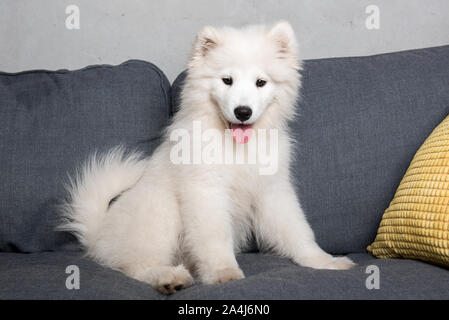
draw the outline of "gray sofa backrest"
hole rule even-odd
[[[429,133],[449,113],[449,46],[365,57],[309,60],[304,63],[302,95],[298,107],[300,115],[290,126],[297,143],[292,175],[302,204],[319,242],[326,250],[334,254],[364,251],[366,246],[374,239],[379,222],[414,154]],[[34,252],[48,250],[76,250],[76,241],[68,234],[52,231],[58,220],[56,208],[65,195],[63,185],[67,180],[67,173],[72,173],[93,150],[104,151],[118,144],[140,149],[150,154],[158,142],[159,137],[170,116],[179,107],[179,95],[185,75],[181,74],[171,88],[164,74],[152,64],[133,60],[118,66],[94,66],[75,71],[32,71],[15,74],[0,73],[0,251]]]
[[[374,239],[382,214],[392,199],[396,189],[414,154],[430,132],[449,112],[449,46],[440,47],[363,57],[308,60],[304,62],[302,93],[298,105],[299,117],[290,125],[296,145],[292,176],[301,202],[319,243],[326,250],[335,254],[362,252]],[[172,87],[172,99],[175,111],[179,106],[179,93],[185,77],[184,72],[175,81]]]
[[[0,73],[0,251],[12,251],[29,252],[75,248],[74,238],[67,234],[53,231],[58,222],[57,206],[65,195],[63,184],[68,181],[67,174],[72,173],[95,150],[104,151],[121,144],[151,153],[170,114],[169,82],[159,69],[150,63],[135,60],[126,62],[118,66],[93,66],[75,71],[31,71],[14,74]]]

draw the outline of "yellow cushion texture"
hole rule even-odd
[[[375,240],[366,250],[378,258],[404,258],[417,259],[449,267],[449,115],[436,127],[417,152],[403,178],[391,203],[384,213]]]

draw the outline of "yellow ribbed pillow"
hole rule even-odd
[[[449,115],[436,127],[417,152],[402,180],[390,205],[385,211],[381,221],[375,241],[367,248],[368,252],[379,258],[403,258],[418,259],[449,267]]]

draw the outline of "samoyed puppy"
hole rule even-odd
[[[287,122],[295,116],[295,105],[300,85],[298,48],[293,29],[287,22],[280,22],[272,26],[250,26],[242,29],[205,27],[198,33],[191,56],[181,98],[181,107],[166,130],[163,141],[149,158],[117,148],[102,156],[92,156],[67,187],[71,199],[64,206],[64,222],[60,229],[72,232],[77,237],[89,256],[99,263],[122,272],[131,277],[148,283],[163,294],[170,294],[192,285],[194,277],[204,284],[216,284],[244,278],[244,274],[238,265],[235,254],[243,249],[253,234],[260,250],[267,250],[288,258],[299,265],[319,269],[349,269],[355,264],[347,257],[334,257],[321,249],[315,241],[313,232],[307,221],[290,180],[291,144]],[[182,146],[192,155],[199,148],[208,144],[216,147],[231,146],[216,152],[215,160],[242,156],[245,160],[252,149],[258,157],[263,150],[271,147],[278,162],[277,169],[267,174],[260,174],[261,163],[214,161],[178,161],[180,143],[173,136],[182,136]],[[195,124],[200,124],[203,132],[208,130],[215,139],[194,139]],[[276,139],[262,139],[264,129],[276,134]]]

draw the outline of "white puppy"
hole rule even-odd
[[[284,21],[271,27],[253,26],[242,29],[205,27],[198,34],[188,68],[188,73],[183,89],[181,106],[167,130],[163,141],[150,158],[142,159],[139,154],[126,154],[119,147],[100,157],[93,156],[69,187],[71,199],[64,209],[65,223],[60,227],[75,234],[91,258],[104,265],[121,271],[129,276],[148,283],[161,292],[169,294],[191,285],[195,274],[202,283],[220,283],[243,278],[244,274],[238,265],[235,255],[246,243],[253,232],[260,250],[268,250],[289,258],[299,265],[321,269],[349,269],[355,264],[346,257],[333,257],[322,250],[315,241],[313,233],[302,211],[289,176],[291,145],[287,123],[295,114],[294,108],[300,84],[297,42],[291,26]],[[194,134],[195,122],[201,124],[201,130],[215,130],[215,146],[227,145],[231,147],[218,154],[217,160],[242,156],[247,157],[251,150],[256,150],[256,156],[261,156],[260,141],[277,152],[273,155],[278,161],[275,171],[261,175],[261,163],[230,164],[219,161],[209,162],[177,163],[173,158],[180,145],[174,143],[174,131],[187,133],[188,141],[182,145],[194,151],[206,145],[206,140],[195,141]],[[260,132],[264,129],[276,134],[276,140],[264,139]]]

